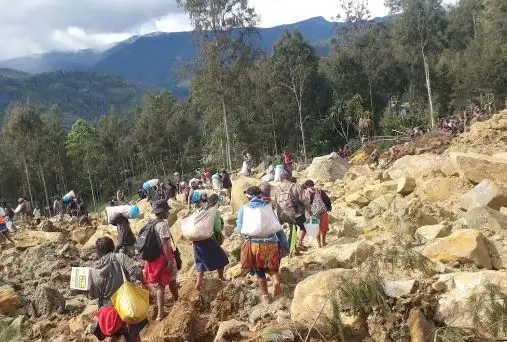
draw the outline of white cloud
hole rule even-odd
[[[189,21],[182,9],[178,8],[175,0],[4,0],[0,0],[0,60],[53,50],[75,50],[87,48],[98,49],[105,48],[116,42],[122,41],[133,35],[139,35],[155,32],[174,32],[192,30]],[[295,22],[317,16],[323,16],[328,19],[334,18],[340,9],[338,0],[249,0],[261,17],[261,27],[268,27]],[[383,4],[383,0],[370,0],[370,8],[373,17],[388,14]]]

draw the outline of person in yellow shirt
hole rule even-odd
[[[6,222],[6,216],[5,211],[4,209],[0,207],[0,243],[2,244],[6,242],[7,239],[10,242],[14,245],[15,245],[15,243],[9,235],[9,234]]]

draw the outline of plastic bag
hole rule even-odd
[[[320,229],[320,221],[316,218],[311,218],[309,221],[304,224],[304,226],[306,230],[306,236],[315,238],[316,237],[318,236]]]
[[[145,289],[127,281],[123,270],[122,268],[122,273],[124,281],[122,285],[114,294],[111,298],[114,307],[123,321],[128,324],[137,324],[148,318],[149,312],[149,290]]]
[[[268,237],[278,232],[283,229],[276,215],[271,206],[267,205],[261,207],[251,208],[246,205],[243,209],[243,215],[241,233],[248,236],[261,238]]]
[[[214,206],[216,207],[204,210],[199,210],[195,212],[187,218],[182,219],[182,233],[183,237],[191,241],[200,241],[208,239],[213,236],[216,212],[217,212],[218,206]]]

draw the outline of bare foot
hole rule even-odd
[[[280,283],[274,283],[273,288],[273,292],[274,296],[276,296],[282,293],[282,288]]]
[[[262,295],[261,298],[261,303],[266,305],[271,303],[271,299],[269,295]]]

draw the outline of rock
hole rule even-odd
[[[363,234],[366,227],[366,219],[360,215],[355,217],[346,217],[343,222],[343,226],[338,229],[338,237],[357,237]]]
[[[49,220],[44,220],[37,227],[39,231],[50,232],[56,232],[58,231],[51,221]]]
[[[20,330],[21,332],[22,325],[25,320],[25,316],[23,315],[18,315],[16,319],[15,318],[9,326],[19,332]]]
[[[361,213],[366,219],[370,220],[376,216],[381,214],[387,210],[388,210],[391,204],[396,197],[396,194],[389,193],[379,197],[372,201],[367,206],[362,209]]]
[[[38,315],[49,315],[55,312],[59,313],[63,313],[65,306],[65,300],[60,292],[49,285],[39,285],[36,290],[34,296],[33,301],[36,311]]]
[[[324,331],[320,331],[325,334],[325,330],[332,330],[333,308],[331,299],[339,301],[336,290],[341,283],[352,275],[355,271],[344,269],[332,269],[315,274],[299,282],[296,287],[294,293],[294,297],[290,309],[292,321],[301,323],[310,327],[318,316],[317,325]]]
[[[465,224],[468,228],[475,229],[482,229],[486,228],[493,231],[502,231],[507,230],[507,216],[499,212],[488,207],[474,207],[467,212],[464,216],[464,220]]]
[[[214,340],[214,342],[226,342],[237,339],[240,336],[236,336],[242,331],[248,331],[248,326],[246,323],[233,319],[233,320],[221,322]]]
[[[416,184],[416,180],[410,177],[402,177],[398,179],[397,189],[396,192],[402,195],[408,195],[414,191]]]
[[[451,232],[451,228],[447,225],[440,224],[436,225],[422,226],[416,230],[415,236],[418,240],[426,243],[435,240],[436,238],[447,237]]]
[[[370,254],[372,247],[368,244],[362,241],[348,244],[341,244],[339,248],[335,253],[335,257],[338,262],[338,267],[345,268],[352,268],[353,266],[357,266],[364,262]],[[330,246],[334,249],[336,247]],[[329,247],[326,248],[329,249]]]
[[[492,265],[490,256],[486,244],[486,240],[482,233],[476,230],[471,229],[468,229],[455,232],[448,237],[436,239],[434,242],[426,246],[423,251],[423,255],[433,260],[437,260],[445,263],[456,260],[463,259],[472,262],[479,267],[491,269]]]
[[[78,312],[82,311],[85,306],[86,305],[82,302],[76,299],[70,299],[65,301],[65,310],[68,312]]]
[[[328,154],[327,156],[317,157],[312,160],[312,164],[308,167],[307,172],[307,178],[317,181],[318,180],[324,182],[333,182],[339,179],[342,179],[345,174],[349,169],[350,165],[347,160],[339,157],[335,158],[331,158]]]
[[[244,192],[251,186],[258,186],[262,184],[262,181],[258,179],[246,177],[241,177],[234,181],[233,181],[231,205],[236,213],[239,209],[239,208],[248,202],[248,201]]]
[[[507,206],[507,190],[490,180],[486,179],[481,182],[471,190],[465,194],[462,198],[462,209],[468,210],[474,207],[479,206],[486,206],[496,210],[498,210],[502,207]]]
[[[358,206],[360,208],[367,206],[370,202],[370,200],[361,192],[357,192],[349,195],[345,197],[345,202]]]
[[[418,184],[414,194],[422,200],[426,202],[434,203],[446,201],[455,197],[458,197],[462,195],[471,188],[470,183],[465,179],[457,177],[448,177],[440,176],[438,177],[433,177],[423,181]]]
[[[417,308],[413,308],[410,312],[407,321],[407,325],[409,329],[410,333],[410,342],[426,342],[433,341],[436,329],[436,327],[433,321],[427,319],[421,311],[421,310]]]
[[[240,234],[236,232],[233,233],[233,234],[226,239],[222,245],[223,250],[230,256],[231,256],[233,260],[239,261],[240,260],[241,252],[241,248],[243,244],[243,240]]]
[[[392,298],[399,298],[407,295],[411,293],[415,283],[414,279],[410,280],[384,280],[382,284],[386,295]]]
[[[21,234],[17,234],[13,237],[16,243],[16,248],[22,250],[32,247],[47,244],[64,243],[66,240],[64,235],[60,232],[47,232],[31,230],[26,230]]]
[[[83,245],[92,237],[95,232],[96,228],[92,226],[85,226],[83,227],[79,227],[72,230],[71,235],[71,240],[79,244]]]
[[[397,189],[398,185],[398,182],[393,180],[394,181],[389,181],[378,184],[371,185],[364,188],[362,192],[365,197],[370,201],[372,201],[390,192],[394,193]]]
[[[345,174],[343,178],[345,180],[354,180],[361,177],[370,177],[374,175],[374,171],[367,165],[352,165],[349,169]]]
[[[484,291],[486,286],[492,284],[497,285],[503,294],[507,294],[507,273],[503,271],[489,271],[469,272],[458,272],[440,275],[438,281],[446,284],[447,290],[439,295],[438,300],[438,305],[435,312],[434,320],[440,322],[460,328],[474,328],[474,321],[468,305],[469,299],[473,296],[478,296]]]
[[[104,237],[110,237],[113,241],[116,244],[114,245],[118,244],[118,234],[116,228],[117,227],[102,225],[97,228],[95,232],[88,240],[83,246],[82,249],[83,251],[87,251],[95,250],[95,244],[98,239]]]
[[[424,175],[431,173],[442,173],[449,176],[457,173],[453,164],[449,158],[438,155],[430,154],[423,154],[419,155],[406,155],[395,161],[392,167],[388,169],[388,173],[391,179],[398,179],[404,177],[410,177],[416,179]]]
[[[500,208],[499,212],[500,210],[500,214],[501,212],[503,215],[507,215],[507,207],[503,207],[501,208]]]
[[[21,304],[19,296],[16,293],[11,287],[7,286],[2,286],[0,289],[0,314],[9,314],[13,312],[19,308]]]
[[[504,186],[507,186],[507,160],[500,157],[494,157],[483,154],[471,153],[467,153],[451,152],[450,156],[457,166],[461,175],[474,183],[479,183],[486,179],[492,180]]]
[[[242,268],[241,263],[238,262],[237,264],[233,266],[226,269],[226,274],[228,279],[234,279],[238,278],[242,276],[245,276],[248,272]]]
[[[95,315],[97,311],[97,305],[87,305],[81,314],[69,320],[68,326],[71,333],[84,332],[89,324],[95,321]]]
[[[441,281],[436,281],[436,282],[432,284],[432,289],[437,292],[443,292],[447,290],[447,284],[445,282]]]

